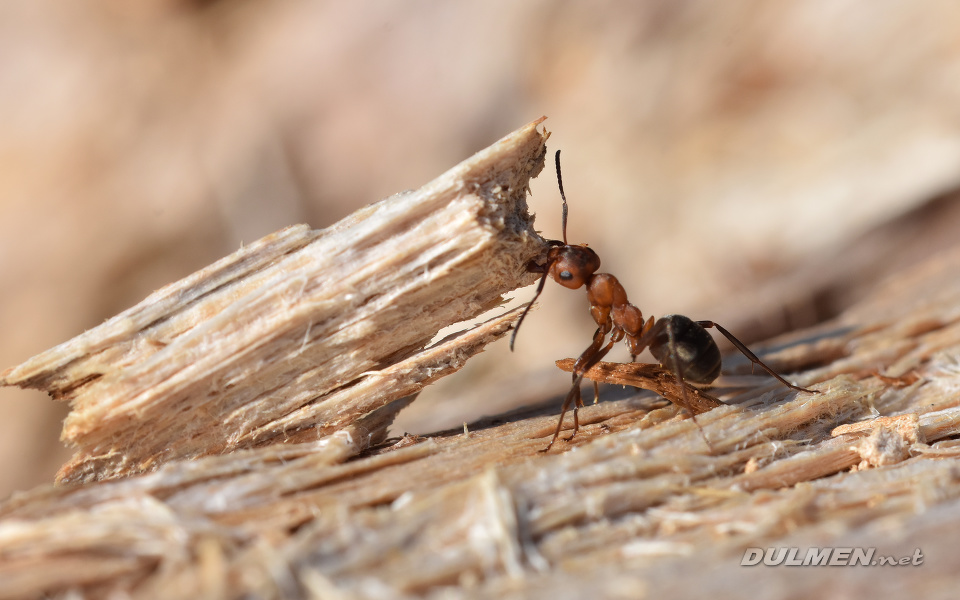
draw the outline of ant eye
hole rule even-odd
[[[591,265],[584,266],[580,247],[565,246],[554,258],[548,271],[551,278],[561,285],[570,289],[576,289],[583,286],[595,268],[591,269]]]

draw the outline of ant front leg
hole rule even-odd
[[[591,344],[580,356],[575,362],[572,371],[572,386],[561,407],[561,413],[552,439],[541,452],[547,452],[559,437],[565,414],[570,407],[571,402],[574,406],[573,410],[574,420],[574,430],[568,441],[573,439],[579,430],[578,409],[583,406],[580,390],[580,386],[585,373],[602,359],[614,345],[615,340],[611,340],[605,345],[606,332],[602,328],[598,328]]]
[[[725,337],[746,357],[754,364],[760,367],[769,374],[786,386],[795,390],[810,393],[821,393],[820,391],[807,389],[790,383],[763,362],[739,340],[730,332],[715,322],[709,321],[697,321],[697,324],[705,328],[715,328]]]
[[[548,276],[551,264],[549,260],[542,265],[534,261],[527,262],[526,270],[531,273],[543,273],[538,285],[534,297],[527,305],[514,326],[509,343],[509,347],[512,353],[514,349],[515,340],[521,324],[537,299],[542,292]],[[555,240],[548,240],[548,244],[552,247],[563,246],[563,242]]]

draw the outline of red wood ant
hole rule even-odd
[[[721,367],[721,354],[707,328],[715,328],[752,362],[791,389],[811,393],[818,392],[791,384],[765,364],[729,331],[713,321],[694,321],[684,315],[668,315],[656,320],[652,316],[645,321],[640,310],[629,302],[624,288],[613,274],[599,273],[600,257],[586,245],[572,245],[568,243],[566,233],[568,207],[563,188],[558,150],[555,156],[558,184],[562,200],[562,226],[563,240],[549,240],[550,247],[545,264],[529,263],[527,268],[530,272],[543,273],[533,298],[521,315],[511,337],[510,344],[511,352],[521,323],[542,291],[548,276],[564,287],[575,289],[585,286],[590,304],[590,312],[598,326],[590,345],[573,364],[572,386],[563,403],[559,420],[553,438],[543,451],[549,450],[559,437],[565,414],[573,403],[574,428],[571,440],[579,430],[578,409],[583,407],[580,386],[585,373],[605,356],[617,341],[626,340],[633,361],[647,347],[661,365],[673,373],[686,399],[686,383],[709,384],[719,376]]]

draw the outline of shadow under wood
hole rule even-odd
[[[674,410],[672,402],[650,390],[622,385],[599,384],[599,398],[594,403],[592,382],[581,385],[581,392],[586,403],[579,413],[581,431],[574,440],[584,443],[596,436],[591,431],[591,426],[600,425],[600,434],[629,428],[655,411],[659,411],[656,421],[671,419],[678,416],[682,419],[689,418],[690,413]],[[539,402],[522,406],[493,415],[487,415],[465,423],[463,427],[456,427],[420,434],[405,433],[401,436],[392,436],[361,454],[357,458],[391,451],[428,440],[444,440],[472,434],[491,433],[504,426],[515,425],[521,428],[528,427],[535,423],[548,423],[549,428],[533,425],[543,430],[543,435],[532,439],[543,439],[544,446],[552,434],[566,394],[555,395]],[[572,408],[565,416],[562,437],[566,439],[573,430]],[[616,422],[606,423],[613,418]]]

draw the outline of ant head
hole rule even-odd
[[[538,265],[534,269],[528,264],[528,269],[537,272],[543,272],[534,297],[521,314],[516,324],[510,340],[510,348],[513,349],[515,339],[520,326],[532,306],[542,291],[548,275],[561,285],[571,289],[581,288],[600,267],[600,259],[594,251],[583,245],[568,245],[566,231],[568,208],[563,188],[560,164],[560,150],[555,155],[558,185],[562,200],[562,226],[563,240],[548,240],[551,247],[548,254],[546,268]]]
[[[572,289],[577,289],[584,285],[600,267],[600,258],[592,249],[583,245],[565,245],[551,248],[549,255],[549,267],[548,272],[549,276],[562,286]]]
[[[554,247],[550,249],[548,257],[548,273],[558,284],[571,289],[577,289],[584,285],[587,281],[600,267],[600,258],[593,250],[584,245],[568,245],[566,231],[568,208],[563,188],[560,164],[560,149],[555,155],[558,184],[562,200],[562,224],[563,242],[553,241]]]

